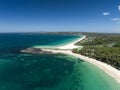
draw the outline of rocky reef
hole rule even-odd
[[[36,54],[52,54],[52,52],[48,51],[44,51],[40,48],[28,48],[20,51],[23,53],[27,53]]]

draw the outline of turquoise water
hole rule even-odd
[[[104,72],[95,66],[86,62],[82,60],[78,60],[78,58],[72,56],[61,54],[29,54],[21,53],[20,50],[30,47],[40,45],[42,46],[47,45],[45,46],[52,45],[57,45],[64,44],[66,40],[67,41],[71,42],[71,41],[76,39],[80,37],[76,36],[72,36],[58,35],[38,34],[0,34],[0,85],[0,90],[120,90],[120,84],[119,84],[112,78]]]
[[[58,48],[56,47],[66,45],[75,41],[75,40],[79,40],[77,39],[84,37],[82,35],[80,36],[73,36],[71,37],[70,35],[70,38],[68,38],[56,41],[57,42],[53,42],[47,45],[36,45],[32,47],[36,48]]]

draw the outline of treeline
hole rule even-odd
[[[120,69],[120,48],[118,47],[98,47],[90,46],[86,46],[80,50],[76,49],[73,49],[73,52],[76,53],[83,54],[81,55],[87,56],[91,58],[93,58],[100,61],[107,63],[117,68],[118,69]]]
[[[120,69],[120,38],[119,34],[118,36],[113,35],[115,36],[108,35],[94,36],[94,34],[91,38],[91,36],[89,37],[85,40],[83,41],[85,42],[79,42],[75,44],[85,46],[81,49],[75,49],[71,50],[75,53],[78,53],[83,55],[86,56],[90,57],[95,59],[109,64],[113,66],[118,69]]]
[[[84,46],[91,45],[95,46],[93,45],[113,45],[114,46],[115,45],[120,46],[120,36],[94,36],[90,37],[86,37],[88,38],[83,42],[77,42],[76,45],[83,45]]]

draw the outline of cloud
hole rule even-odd
[[[111,14],[108,12],[103,12],[103,16],[109,16]]]
[[[118,9],[120,12],[120,6],[119,4]]]
[[[116,21],[120,21],[120,18],[114,18],[111,20]]]
[[[111,20],[116,21],[116,24],[120,24],[120,18],[114,18]]]
[[[116,24],[120,24],[120,20],[119,22],[118,20]]]

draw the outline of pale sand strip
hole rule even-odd
[[[76,43],[79,41],[80,41],[86,38],[86,36],[82,36],[84,37],[80,38],[77,40],[69,44],[57,47],[59,48],[57,49],[71,49],[81,47],[79,46],[73,45]]]
[[[101,69],[112,77],[119,83],[120,83],[120,71],[109,65],[105,63],[91,58],[78,54],[72,52],[71,49],[78,47],[78,46],[73,45],[77,42],[82,40],[86,38],[85,36],[80,39],[76,40],[76,41],[64,46],[58,47],[58,50],[52,49],[41,49],[44,51],[50,51],[54,53],[61,53],[71,55],[81,59],[95,65]],[[71,50],[66,50],[66,49],[70,49]]]

